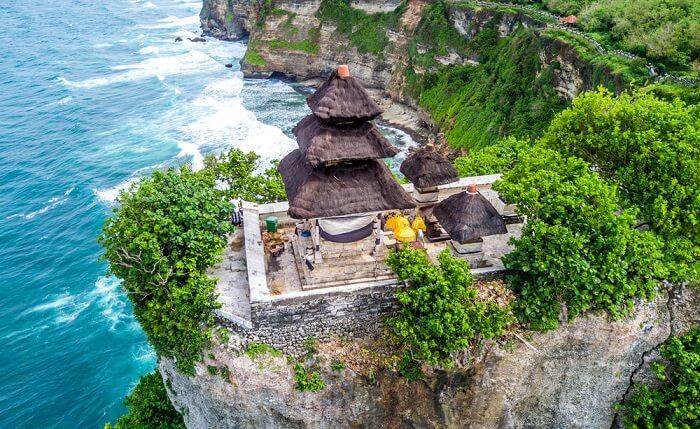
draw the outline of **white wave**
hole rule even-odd
[[[110,276],[101,276],[95,283],[95,288],[87,294],[86,299],[88,303],[95,303],[100,308],[102,316],[106,318],[110,325],[110,330],[115,331],[121,323],[126,324],[130,330],[134,328],[135,319],[131,314],[127,312],[127,299],[126,294],[121,288],[121,283],[116,277]]]
[[[133,359],[140,362],[156,362],[156,354],[154,350],[146,345],[140,345],[136,351],[132,355]]]
[[[57,324],[65,324],[74,321],[91,303],[82,301],[79,296],[78,296],[65,293],[54,297],[51,301],[38,305],[24,311],[21,315],[26,315],[36,313],[52,312],[54,316],[54,322]]]
[[[139,50],[139,53],[142,55],[156,54],[160,52],[160,48],[153,46],[149,46]]]
[[[53,197],[48,200],[46,205],[39,209],[25,214],[21,214],[10,216],[10,218],[21,217],[28,220],[32,219],[53,209],[61,205],[67,201],[70,194],[74,189],[74,187],[70,187],[62,196],[57,197]]]
[[[143,4],[144,9],[145,8],[148,9],[154,9],[158,7],[158,6],[153,3],[149,1]]]
[[[139,328],[132,314],[127,311],[127,298],[125,292],[121,289],[120,282],[115,276],[102,276],[96,281],[92,290],[78,294],[65,293],[53,296],[49,301],[26,310],[21,314],[22,316],[37,313],[47,313],[53,316],[53,323],[60,325],[72,322],[90,306],[95,305],[100,309],[100,313],[109,322],[110,330],[115,331],[121,324],[125,324],[129,330]]]
[[[199,107],[205,107],[209,112],[190,124],[184,126],[181,130],[187,141],[192,143],[199,148],[207,147],[214,151],[218,151],[233,147],[246,151],[253,151],[259,154],[264,159],[279,159],[294,148],[295,143],[278,128],[259,122],[254,114],[243,107],[241,99],[218,99],[210,96],[206,96],[195,100],[193,104]]]
[[[199,26],[200,22],[200,19],[198,14],[190,16],[184,17],[178,17],[172,15],[165,18],[159,20],[154,24],[139,26],[139,28],[154,29],[162,29],[180,27],[186,27]]]
[[[182,157],[189,156],[192,158],[191,162],[191,166],[192,170],[196,171],[200,170],[204,167],[203,156],[199,150],[199,147],[193,143],[185,142],[179,142],[177,146],[181,149],[177,157]]]
[[[71,96],[67,96],[60,99],[49,104],[49,106],[58,106],[70,104],[73,101],[73,97]]]
[[[96,48],[107,48],[112,46],[112,44],[110,43],[100,43],[92,45],[94,46],[92,47]]]
[[[236,76],[232,78],[220,79],[213,82],[205,87],[204,92],[207,95],[220,99],[228,97],[238,97],[243,89],[243,82],[242,78]]]
[[[139,180],[139,177],[132,177],[111,188],[101,189],[92,189],[93,192],[101,202],[111,205],[115,203],[121,191],[127,189],[134,183]]]
[[[63,85],[76,88],[91,88],[123,82],[139,80],[151,77],[156,77],[161,80],[169,76],[193,74],[221,67],[220,65],[205,53],[196,50],[192,50],[183,54],[171,56],[151,58],[138,63],[113,66],[113,71],[123,71],[121,73],[79,81],[71,81],[63,77],[57,78]]]

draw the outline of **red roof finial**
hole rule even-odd
[[[350,76],[350,73],[348,65],[339,65],[337,69],[337,73],[339,77],[344,78],[346,78]]]
[[[467,187],[467,193],[472,194],[476,194],[477,192],[477,185],[475,184],[469,184]]]

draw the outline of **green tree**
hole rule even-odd
[[[226,186],[224,193],[230,199],[239,197],[247,201],[262,203],[282,201],[286,199],[286,194],[280,173],[276,169],[276,163],[258,174],[261,168],[260,156],[253,152],[244,152],[239,149],[233,149],[219,155],[209,155],[204,159],[205,169],[205,174],[211,174],[218,181],[223,182]]]
[[[140,378],[138,385],[123,401],[128,408],[128,413],[120,417],[114,425],[109,424],[105,425],[105,429],[185,429],[183,418],[173,406],[167,394],[161,375],[156,370]]]
[[[700,3],[696,1],[678,0],[598,0],[583,8],[580,15],[580,23],[584,29],[590,32],[597,32],[618,47],[676,68],[694,68],[700,71]]]
[[[638,208],[641,220],[647,221],[654,231],[664,239],[666,259],[672,270],[671,280],[697,279],[700,274],[700,185],[700,107],[688,106],[677,100],[673,102],[660,100],[649,94],[623,94],[618,97],[603,89],[598,91],[585,93],[576,98],[572,106],[555,117],[540,141],[564,154],[580,157],[592,164],[603,177],[617,185],[625,206]]]
[[[661,347],[661,353],[668,364],[657,363],[655,367],[657,378],[663,383],[657,387],[641,386],[627,402],[622,405],[625,425],[630,429],[677,428],[687,429],[700,427],[700,330],[696,327],[681,336],[672,338]]]
[[[615,187],[606,183],[579,158],[562,156],[556,151],[538,145],[520,154],[518,163],[510,170],[494,186],[507,201],[517,204],[519,212],[528,216],[528,221],[523,228],[521,238],[514,240],[515,250],[504,257],[504,264],[511,271],[507,278],[508,285],[520,295],[512,304],[513,311],[520,321],[535,329],[551,329],[558,327],[561,304],[565,304],[569,320],[586,310],[606,310],[614,317],[619,317],[631,309],[635,298],[649,298],[653,296],[659,280],[666,274],[661,263],[658,239],[650,232],[641,232],[633,228],[636,214],[634,210],[618,211],[618,195]]]
[[[232,207],[215,188],[211,175],[193,172],[185,167],[179,170],[157,171],[120,194],[112,216],[105,222],[99,241],[105,249],[104,259],[109,261],[111,273],[123,280],[122,284],[133,304],[136,317],[159,355],[174,358],[179,369],[189,374],[194,372],[194,362],[201,360],[201,352],[210,342],[214,308],[218,307],[215,291],[216,282],[205,274],[205,270],[219,260],[226,242],[225,236],[231,228],[228,218]]]
[[[509,137],[499,141],[496,144],[479,149],[473,149],[467,155],[456,158],[454,162],[455,167],[461,177],[468,176],[503,173],[513,167],[517,161],[520,153],[530,148],[531,144],[527,141]]]
[[[439,265],[434,265],[429,261],[425,252],[406,248],[390,253],[386,260],[387,264],[394,270],[400,279],[409,283],[408,288],[398,290],[396,295],[401,307],[398,315],[388,322],[408,346],[407,352],[415,359],[450,367],[452,363],[450,358],[452,353],[466,347],[471,339],[480,338],[491,338],[502,334],[506,326],[511,320],[510,313],[494,303],[478,301],[469,264],[465,261],[455,259],[446,250],[439,255]]]

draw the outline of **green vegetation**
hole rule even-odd
[[[105,429],[185,429],[183,418],[173,406],[167,395],[166,388],[160,375],[157,370],[142,377],[136,387],[125,399],[124,403],[128,408],[128,413],[120,417],[114,425],[109,424],[105,425]]]
[[[256,361],[265,356],[277,357],[281,357],[283,355],[282,352],[269,345],[262,343],[252,342],[247,345],[245,352],[248,357],[253,361]]]
[[[337,372],[343,371],[344,370],[346,366],[343,362],[336,360],[331,363],[331,370]]]
[[[519,154],[530,149],[531,145],[529,142],[509,137],[499,141],[493,145],[485,147],[481,149],[471,151],[468,156],[462,156],[455,159],[454,164],[460,177],[502,173],[513,168],[519,158]]]
[[[642,386],[621,408],[625,411],[624,420],[626,427],[632,429],[673,428],[695,428],[700,426],[700,329],[694,328],[684,335],[672,338],[661,347],[661,353],[668,364],[656,363],[654,367],[658,379],[664,383],[657,387]]]
[[[260,156],[253,152],[244,152],[239,149],[232,149],[217,156],[209,155],[204,158],[205,174],[212,176],[213,178],[226,184],[228,188],[223,192],[228,199],[239,197],[247,201],[262,203],[282,201],[286,199],[286,193],[281,176],[274,165],[261,173],[255,174],[261,169]]]
[[[516,0],[512,2],[543,7],[553,12],[565,15],[573,14],[579,17],[578,26],[610,48],[626,50],[674,69],[700,71],[700,40],[697,36],[700,32],[700,2],[685,0]]]
[[[294,375],[296,390],[305,391],[317,392],[325,388],[325,384],[323,380],[317,372],[308,370],[300,363],[296,362],[294,366]]]
[[[446,251],[439,255],[439,266],[431,264],[424,252],[406,248],[389,253],[386,262],[396,273],[400,280],[409,282],[410,288],[398,290],[396,295],[401,307],[398,316],[389,320],[389,324],[406,345],[402,374],[408,368],[416,369],[410,362],[423,361],[448,367],[452,365],[451,354],[466,347],[471,339],[491,338],[502,334],[512,318],[507,310],[499,307],[495,303],[478,301],[476,292],[468,263],[454,258]]]
[[[449,24],[444,3],[439,2],[426,6],[421,22],[417,28],[409,51],[411,63],[406,71],[411,93],[440,126],[450,145],[461,148],[475,148],[490,145],[503,136],[530,137],[539,135],[549,122],[554,114],[564,108],[566,104],[555,92],[553,86],[553,72],[559,65],[556,61],[541,71],[539,53],[542,47],[540,38],[530,29],[520,28],[508,37],[499,39],[496,24],[501,17],[495,16],[471,41],[467,41]],[[450,50],[463,55],[476,53],[480,66],[463,65],[442,66],[435,57],[446,55]],[[416,74],[415,69],[426,69],[426,74]]]
[[[700,73],[700,2],[684,0],[599,0],[589,4],[581,10],[580,23],[583,29],[590,33],[595,33],[605,44],[629,51],[674,69],[687,69],[692,68]]]
[[[518,294],[518,299],[512,303],[513,310],[519,321],[535,329],[552,329],[558,327],[561,305],[565,303],[567,319],[571,320],[585,310],[605,310],[615,319],[631,310],[635,297],[648,299],[654,296],[659,279],[665,278],[667,272],[661,262],[660,243],[653,233],[634,230],[637,212],[632,209],[618,211],[620,201],[615,186],[607,183],[582,160],[575,157],[566,157],[551,149],[538,145],[518,154],[518,162],[493,186],[507,201],[517,204],[519,211],[529,217],[523,229],[521,238],[514,240],[515,250],[503,258],[504,264],[510,271],[507,280],[508,286]]]
[[[225,236],[231,228],[228,218],[232,207],[215,188],[215,182],[210,174],[191,171],[187,166],[178,170],[158,171],[121,193],[118,199],[119,206],[113,210],[113,216],[106,220],[99,241],[105,249],[104,259],[110,262],[110,271],[124,281],[122,285],[129,295],[137,318],[159,355],[175,359],[180,370],[188,374],[194,374],[194,363],[202,359],[202,351],[210,342],[214,322],[213,310],[218,307],[215,292],[215,280],[208,277],[204,271],[218,261],[226,243]]]
[[[697,106],[687,106],[678,100],[671,102],[660,100],[649,94],[626,94],[616,97],[604,90],[582,94],[575,100],[572,107],[558,115],[542,138],[542,142],[568,156],[580,157],[593,164],[602,176],[619,188],[623,206],[638,209],[640,218],[648,222],[651,227],[664,241],[664,254],[668,266],[672,268],[669,280],[678,281],[700,278],[700,166],[700,110]]]
[[[634,59],[630,59],[608,53],[601,53],[592,45],[590,41],[579,35],[559,29],[547,29],[539,33],[542,36],[561,41],[574,48],[578,57],[596,67],[595,71],[591,79],[592,86],[604,85],[608,87],[612,90],[615,89],[613,80],[609,78],[608,74],[621,76],[623,81],[627,85],[645,85],[649,80],[648,72],[645,60],[641,58]]]
[[[309,337],[305,339],[304,343],[304,347],[306,351],[306,355],[310,357],[318,353],[318,346],[315,338],[313,337]]]
[[[405,9],[403,4],[393,11],[384,13],[369,14],[359,9],[352,8],[348,0],[322,0],[316,15],[323,22],[330,22],[336,26],[336,32],[340,35],[346,37],[351,45],[356,47],[360,53],[368,53],[379,54],[384,51],[389,42],[386,30],[397,28],[399,23],[399,19]]]
[[[258,52],[254,50],[252,46],[249,45],[245,53],[243,60],[248,64],[261,67],[267,65],[266,61]]]
[[[320,48],[318,44],[313,42],[309,40],[304,39],[299,41],[275,40],[270,41],[269,45],[271,49],[281,49],[293,51],[297,51],[304,52],[310,54],[317,54]]]

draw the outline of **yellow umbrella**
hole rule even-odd
[[[407,218],[403,216],[397,216],[393,219],[395,219],[393,228],[394,232],[403,228],[408,227],[410,228],[410,224]]]
[[[390,230],[395,230],[397,225],[397,216],[393,216],[393,215],[389,217],[388,218],[385,223],[385,227]]]
[[[415,241],[416,237],[416,232],[409,226],[407,222],[406,224],[399,228],[394,231],[394,236],[396,240],[404,242],[411,242]]]
[[[411,228],[415,231],[421,230],[425,232],[427,228],[426,227],[424,220],[420,215],[416,215],[411,225]]]

